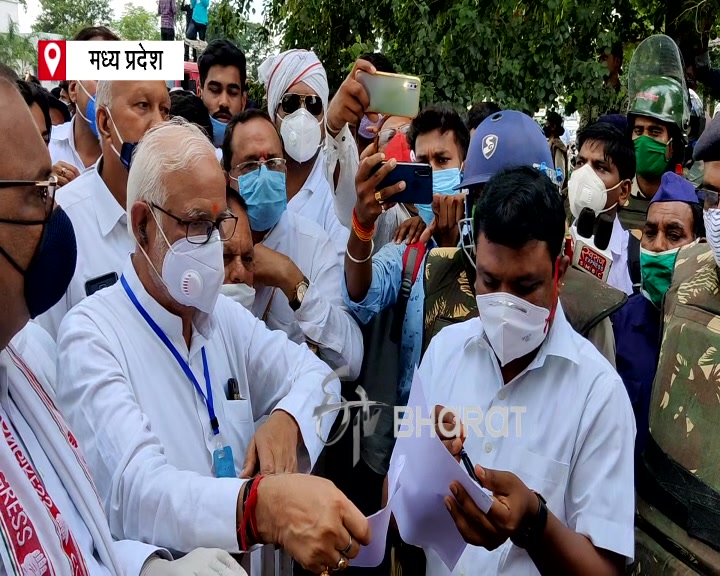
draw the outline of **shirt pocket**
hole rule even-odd
[[[515,450],[514,465],[510,471],[514,473],[531,489],[541,494],[547,500],[549,508],[560,511],[564,508],[564,497],[569,475],[569,464],[557,461],[546,456],[523,448],[519,448]]]
[[[245,423],[251,420],[251,416],[250,401],[246,399],[240,400],[226,400],[223,406],[225,417],[229,424],[240,424]]]

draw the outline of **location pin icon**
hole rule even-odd
[[[44,57],[49,70],[52,76],[55,76],[56,71],[61,58],[61,54],[59,46],[53,42],[46,45],[44,51]]]

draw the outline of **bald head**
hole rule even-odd
[[[49,153],[30,111],[22,96],[15,85],[0,78],[0,101],[4,103],[0,108],[0,134],[3,134],[3,143],[4,153],[0,155],[0,179],[36,180],[45,178],[50,174],[51,168]]]

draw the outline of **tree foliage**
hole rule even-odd
[[[337,87],[358,55],[367,50],[380,49],[404,72],[419,75],[423,80],[423,101],[448,101],[463,106],[487,98],[506,106],[530,112],[564,101],[570,108],[600,101],[609,97],[603,86],[605,67],[597,62],[599,54],[619,40],[630,46],[651,33],[666,31],[675,37],[703,32],[708,36],[720,7],[720,0],[492,0],[376,0],[365,2],[346,0],[265,0],[266,18],[273,31],[283,37],[283,48],[307,48],[315,51],[327,69],[331,88]]]
[[[123,40],[160,40],[160,34],[157,15],[140,6],[136,6],[130,3],[126,3],[121,17],[113,23],[112,27]]]
[[[258,23],[249,21],[245,16],[250,9],[247,3],[242,0],[222,0],[213,4],[209,13],[209,20],[207,34],[208,41],[218,38],[225,38],[235,43],[246,54],[248,78],[251,99],[257,102],[261,101],[264,95],[264,91],[258,82],[257,70],[261,63],[269,56],[277,52],[279,48],[267,26]]]
[[[27,67],[35,67],[37,60],[37,52],[31,39],[25,35],[19,33],[18,26],[14,21],[10,20],[7,33],[0,33],[0,61],[13,68],[21,77]]]
[[[66,38],[70,38],[83,27],[97,25],[110,25],[112,13],[109,0],[40,0],[41,12],[33,27],[33,31],[60,34]]]

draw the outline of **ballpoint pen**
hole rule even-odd
[[[482,484],[475,473],[473,464],[472,463],[464,448],[462,448],[460,452],[460,457],[467,471],[471,478],[481,486]]]

